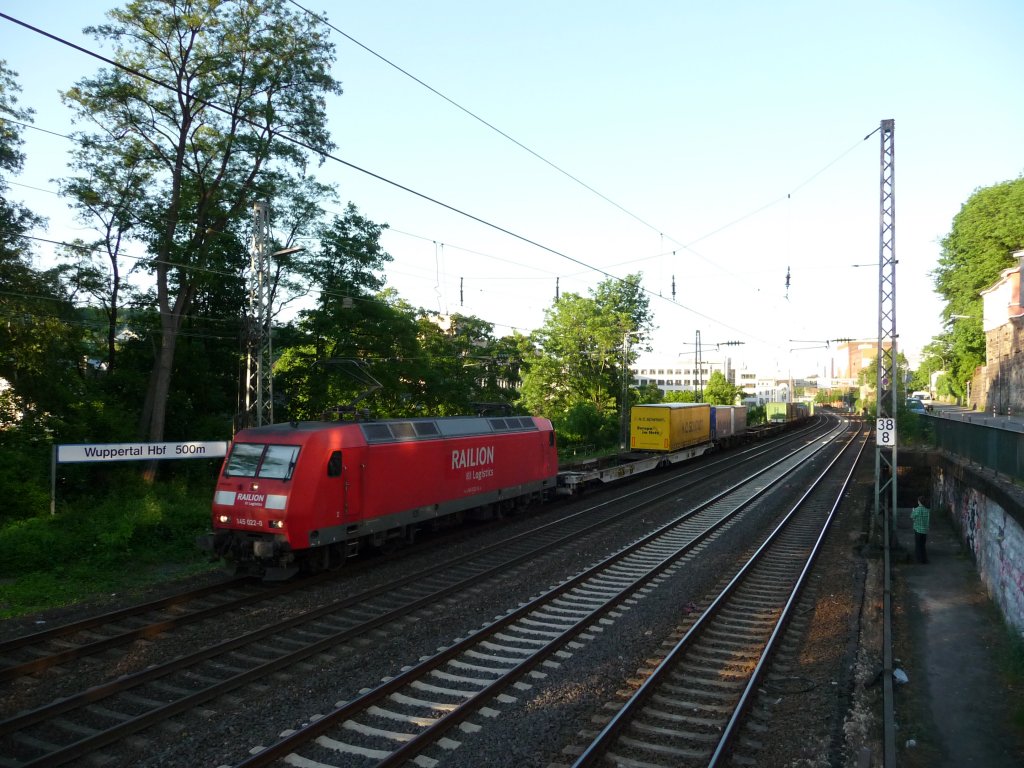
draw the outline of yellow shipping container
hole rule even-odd
[[[630,437],[630,447],[634,450],[663,451],[673,451],[710,441],[710,405],[705,403],[664,403],[633,406],[631,410]]]

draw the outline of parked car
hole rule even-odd
[[[918,398],[910,397],[912,398],[907,398],[906,403],[907,410],[913,413],[923,414],[929,411],[923,401]]]

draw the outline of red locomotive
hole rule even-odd
[[[235,437],[218,480],[212,510],[213,532],[200,538],[199,545],[234,564],[238,570],[262,574],[267,579],[286,579],[302,568],[313,572],[335,566],[367,546],[382,549],[412,539],[423,526],[460,521],[470,510],[505,511],[543,497],[555,486],[558,470],[555,435],[551,423],[542,417],[510,417],[425,418],[358,423],[322,422],[283,423],[240,431]]]

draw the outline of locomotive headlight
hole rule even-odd
[[[283,529],[284,525],[284,520],[269,520],[268,526],[272,529]]]
[[[218,522],[222,524],[227,524],[230,520],[230,516],[228,515],[222,514],[218,516]]]

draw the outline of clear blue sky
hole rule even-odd
[[[336,75],[346,91],[329,105],[329,124],[341,158],[617,277],[642,270],[657,322],[656,352],[691,355],[696,330],[704,343],[744,341],[732,354],[801,376],[823,366],[825,350],[789,351],[819,340],[843,337],[876,338],[878,329],[878,269],[878,260],[879,136],[864,140],[885,118],[895,119],[897,329],[902,350],[913,357],[939,329],[940,306],[930,278],[953,217],[974,189],[1018,177],[1024,170],[1024,101],[1020,97],[1024,4],[1013,0],[878,2],[672,2],[525,2],[500,4],[442,1],[330,3],[330,22],[608,198],[596,195],[336,33]],[[477,315],[495,323],[498,335],[539,326],[556,290],[585,294],[606,275],[467,219],[346,167],[328,162],[319,172],[367,216],[392,228],[382,240],[393,257],[387,281],[417,307]],[[66,134],[71,122],[57,94],[97,68],[97,61],[0,19],[0,55],[20,76],[22,105],[35,108],[37,127]],[[102,20],[109,2],[0,2],[1,11],[81,45],[107,53],[81,30]],[[28,130],[26,171],[12,182],[52,191],[63,173],[68,140]],[[89,237],[55,195],[12,185],[11,193],[50,219],[46,237]]]

